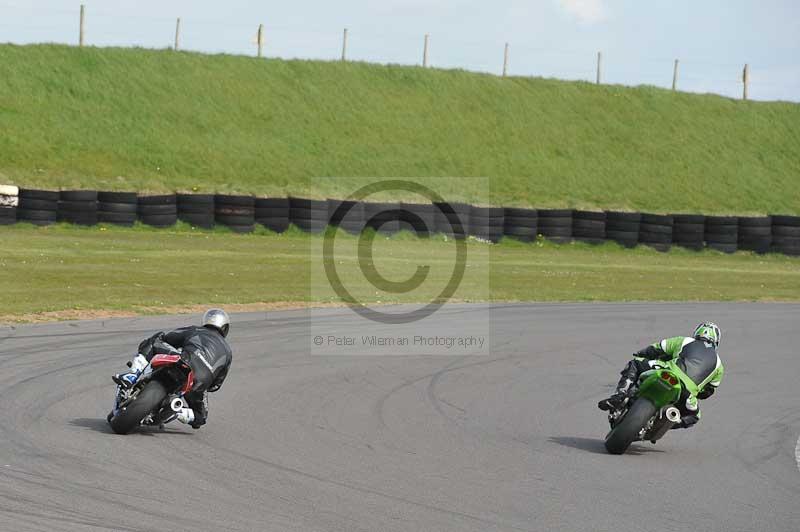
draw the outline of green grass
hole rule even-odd
[[[800,104],[743,102],[716,96],[675,93],[650,87],[629,88],[530,78],[503,78],[466,72],[340,62],[262,60],[246,57],[135,49],[74,48],[52,45],[22,46],[0,45],[0,181],[31,187],[80,188],[151,191],[191,190],[281,195],[340,196],[351,192],[352,182],[341,178],[318,184],[312,178],[319,176],[429,177],[454,200],[525,206],[627,209],[657,212],[774,213],[800,214]],[[490,191],[466,187],[450,176],[485,176],[491,178]]]
[[[172,230],[83,228],[65,225],[39,228],[20,223],[0,231],[0,292],[3,296],[2,319],[64,309],[157,312],[190,305],[271,302],[328,302],[337,301],[322,272],[318,252],[322,239],[293,230],[277,236],[264,230],[250,235],[228,234],[226,230],[200,231],[182,225]],[[800,301],[800,259],[776,255],[758,256],[746,253],[726,255],[711,251],[699,253],[676,249],[664,254],[644,247],[626,251],[611,243],[598,247],[582,244],[557,245],[544,242],[529,244],[510,242],[492,245],[469,241],[466,274],[453,299],[460,301],[626,301],[653,300],[676,301]],[[417,265],[431,265],[429,281],[418,291],[396,296],[376,290],[359,272],[355,251],[358,239],[346,236],[337,239],[336,265],[345,283],[362,301],[390,303],[428,300],[451,275],[455,244],[440,237],[423,240],[403,234],[390,238],[376,237],[376,268],[385,277],[397,281],[409,277]]]

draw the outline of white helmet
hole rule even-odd
[[[693,334],[694,338],[704,340],[712,343],[715,347],[719,345],[721,338],[721,330],[714,322],[703,322],[697,326]]]
[[[230,328],[230,319],[228,315],[223,309],[213,308],[206,311],[202,319],[202,327],[210,327],[216,329],[224,337],[226,337]]]

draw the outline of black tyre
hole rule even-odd
[[[669,215],[662,215],[643,213],[641,216],[641,221],[642,225],[649,224],[653,225],[668,226],[672,226],[674,222],[673,216]]]
[[[671,225],[655,224],[642,222],[639,229],[640,233],[656,233],[667,234],[671,236],[673,231],[673,226]]]
[[[20,208],[17,212],[17,218],[24,221],[44,221],[55,222],[57,218],[57,214],[56,211],[50,210],[37,210]]]
[[[128,404],[119,410],[116,416],[112,417],[109,423],[113,431],[118,434],[127,434],[134,430],[147,415],[159,408],[167,396],[167,392],[163,385],[158,381],[152,380],[146,384],[134,399]]]
[[[214,195],[206,194],[176,194],[176,202],[180,205],[214,205]]]
[[[776,215],[772,215],[772,222],[774,226],[789,226],[800,227],[800,216]],[[20,192],[20,196],[22,196],[22,189]]]
[[[138,202],[138,198],[137,193],[133,192],[97,192],[97,200],[102,203],[109,203],[132,204],[136,205]]]
[[[671,233],[653,232],[649,232],[641,231],[639,234],[639,242],[646,244],[668,244],[672,242],[672,237]]]
[[[578,220],[585,220],[590,221],[605,222],[607,218],[605,212],[601,211],[584,211],[576,210],[573,214],[573,219],[577,221]]]
[[[224,195],[218,194],[214,196],[214,204],[245,207],[254,208],[255,204],[255,199],[253,196],[237,195]]]
[[[629,212],[606,211],[606,217],[607,223],[611,224],[626,223],[634,223],[638,224],[641,220],[641,213]]]
[[[706,226],[734,226],[738,225],[738,218],[734,216],[706,216],[705,222]]]
[[[623,454],[632,442],[637,441],[641,430],[656,411],[655,407],[647,398],[637,398],[621,421],[609,432],[605,439],[605,447],[610,454]]]
[[[57,215],[56,211],[48,210],[32,210],[19,208],[17,211],[17,220],[23,222],[31,223],[35,225],[49,225],[55,223],[57,219]]]
[[[99,212],[104,212],[122,214],[131,214],[136,215],[138,208],[137,203],[100,202],[97,207]]]
[[[518,219],[523,218],[534,219],[534,220],[538,218],[538,211],[535,209],[513,208],[504,208],[504,216],[506,219],[513,218]]]
[[[631,222],[613,221],[609,219],[606,223],[606,232],[630,232],[638,234],[641,225],[640,222]]]
[[[673,214],[672,217],[675,225],[681,224],[688,225],[694,225],[698,224],[701,226],[703,226],[705,222],[705,215],[691,214]]]
[[[176,205],[176,195],[172,194],[168,194],[166,195],[144,196],[139,196],[138,201],[139,205]]]
[[[779,237],[793,237],[795,238],[800,237],[800,227],[786,226],[778,226],[776,225],[771,228],[771,235]]]
[[[35,199],[49,201],[53,201],[58,202],[60,195],[59,191],[40,190],[30,189],[19,189],[19,197],[22,199]]]
[[[738,228],[738,234],[740,238],[747,237],[768,237],[772,235],[772,230],[771,226],[744,226],[740,225]]]
[[[177,214],[177,208],[175,204],[139,204],[137,209],[140,216],[145,217],[155,215],[162,215]]]
[[[769,216],[764,216],[762,217],[738,217],[738,223],[740,230],[745,227],[770,227],[772,224],[772,218]]]
[[[538,209],[538,216],[540,219],[547,218],[572,218],[574,212],[570,209]]]
[[[76,212],[80,213],[87,212],[93,212],[97,210],[97,202],[93,201],[59,201],[57,209],[60,212]]]
[[[97,191],[87,190],[67,190],[62,192],[61,190],[59,200],[67,202],[96,202],[98,198],[98,194]]]
[[[37,210],[56,211],[58,208],[58,202],[56,201],[45,200],[30,198],[20,198],[19,205],[20,208],[32,210]]]

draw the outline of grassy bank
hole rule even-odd
[[[318,176],[401,176],[438,178],[438,188],[453,191],[452,199],[494,204],[628,209],[659,212],[800,213],[800,104],[733,101],[719,96],[682,94],[649,87],[629,88],[526,78],[503,78],[465,72],[338,62],[259,60],[254,58],[132,49],[111,49],[0,45],[3,74],[0,84],[0,181],[32,187],[89,188],[150,191],[191,190],[285,195],[338,196],[352,192],[349,180],[333,179],[320,186],[309,179]],[[488,193],[465,189],[449,176],[487,176],[493,183]]]
[[[126,311],[150,313],[203,304],[239,304],[271,302],[331,302],[336,300],[324,276],[318,254],[321,238],[300,233],[233,235],[221,231],[199,232],[183,226],[170,231],[140,228],[107,230],[69,226],[41,228],[19,225],[4,228],[0,235],[3,253],[0,257],[0,291],[3,295],[3,321],[8,321],[14,316],[72,309]],[[663,254],[644,247],[626,251],[610,243],[602,246],[504,243],[495,246],[469,241],[466,274],[453,299],[461,301],[632,301],[639,300],[690,301],[713,300],[736,301],[800,301],[800,260],[777,255],[759,256],[743,253],[724,255],[711,251],[697,253],[678,249]],[[416,301],[430,297],[451,275],[455,243],[438,239],[420,240],[404,234],[391,238],[376,238],[375,266],[384,277],[397,281],[410,277],[417,265],[430,265],[430,288],[399,295],[383,293],[364,281],[354,251],[359,242],[354,237],[337,238],[337,267],[345,284],[363,301],[386,303]]]

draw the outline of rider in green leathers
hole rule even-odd
[[[681,411],[682,419],[674,428],[688,428],[698,422],[701,416],[697,399],[705,399],[713,395],[722,380],[724,369],[717,351],[721,337],[721,332],[718,326],[711,322],[704,322],[697,326],[692,337],[679,336],[662,340],[635,353],[633,358],[621,372],[622,377],[618,383],[616,392],[610,397],[599,402],[598,407],[602,410],[616,410],[623,406],[628,398],[628,391],[632,384],[637,383],[640,373],[658,366],[659,362],[673,360],[692,382],[688,384],[684,383],[684,391],[677,405]]]

